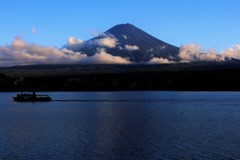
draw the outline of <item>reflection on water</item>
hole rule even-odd
[[[224,92],[86,92],[57,92],[53,93],[48,93],[55,101],[48,103],[18,103],[11,100],[14,93],[0,93],[2,101],[0,108],[0,159],[239,159],[240,155],[239,151],[240,147],[240,93]]]

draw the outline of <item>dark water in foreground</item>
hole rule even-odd
[[[0,159],[139,159],[240,159],[240,93],[226,92],[90,92],[86,93],[78,92],[73,93],[65,92],[56,92],[54,93],[48,93],[53,99],[61,101],[55,101],[48,103],[22,103],[12,102],[11,97],[16,93],[0,93]]]

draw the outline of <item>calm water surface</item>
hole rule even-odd
[[[236,92],[50,92],[49,94],[55,101],[44,103],[21,103],[13,102],[11,98],[16,93],[0,93],[0,159],[98,159],[102,160],[109,159],[177,159],[240,159],[240,93]]]

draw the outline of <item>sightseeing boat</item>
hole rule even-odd
[[[48,102],[52,100],[50,96],[46,95],[39,95],[35,94],[35,92],[31,93],[24,93],[18,94],[14,97],[13,98],[14,101],[23,102]]]

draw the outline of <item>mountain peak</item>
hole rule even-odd
[[[119,24],[115,26],[117,26],[126,28],[131,27],[138,28],[132,24],[128,23],[124,24]]]
[[[135,26],[129,23],[125,23],[127,24],[120,24],[116,25],[113,27],[111,28],[118,27],[125,27],[123,28],[128,27],[135,27]]]
[[[178,57],[179,48],[171,45],[152,36],[144,31],[129,23],[125,23],[127,24],[119,24],[113,27],[105,32],[105,35],[109,35],[113,36],[116,40],[117,42],[116,47],[112,48],[105,47],[107,53],[111,54],[115,56],[121,56],[119,57],[129,58],[131,61],[136,62],[148,61],[149,60],[153,57],[169,58],[170,57]],[[81,51],[88,54],[89,56],[94,55],[99,47],[100,46],[97,46],[93,47],[84,47]],[[98,40],[103,38],[102,34],[99,36],[94,38],[88,41],[93,41]],[[131,49],[126,49],[128,48],[133,48]]]
[[[123,33],[129,31],[131,31],[140,30],[140,29],[129,23],[125,23],[127,24],[119,24],[111,28],[104,33],[106,33],[117,34],[123,32]]]

